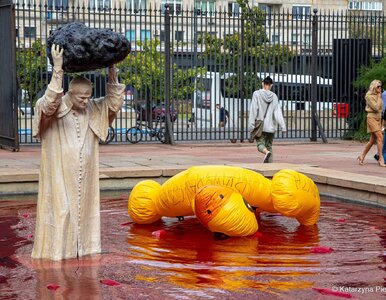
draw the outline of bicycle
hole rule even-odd
[[[134,126],[130,128],[126,131],[126,137],[128,141],[134,144],[139,143],[142,139],[144,134],[149,134],[151,138],[152,137],[156,137],[161,143],[165,143],[166,142],[165,137],[166,128],[164,127],[157,128],[160,123],[160,118],[157,118],[155,127],[153,127],[149,125],[144,125],[141,121],[137,121],[136,126]]]

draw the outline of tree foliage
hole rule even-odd
[[[370,65],[371,66],[366,67],[362,67],[359,72],[359,75],[356,80],[353,84],[354,87],[368,89],[372,80],[377,79],[381,81],[383,85],[383,88],[386,88],[386,57],[385,57],[378,63],[373,60]]]
[[[123,81],[126,85],[130,85],[135,88],[138,92],[140,100],[149,99],[156,103],[160,103],[164,101],[165,65],[164,53],[160,51],[160,42],[157,38],[153,40],[147,40],[138,44],[143,50],[139,52],[132,52],[118,67],[121,71]],[[184,70],[179,69],[174,62],[171,67],[172,78],[171,79],[172,85],[170,89],[171,93],[171,99],[177,100],[182,99],[186,99],[194,92],[194,83],[193,78],[205,70],[201,68],[192,68]]]
[[[386,86],[386,58],[384,58],[378,63],[373,60],[369,66],[364,66],[359,70],[359,74],[357,78],[353,83],[354,87],[361,90],[365,92],[369,88],[370,84],[374,79],[379,79],[382,83],[384,89]],[[360,124],[358,130],[354,131],[350,131],[347,136],[356,140],[364,141],[369,139],[369,135],[367,132],[367,123],[366,114],[363,110],[362,112],[356,115],[355,118],[357,118],[356,122]]]
[[[39,39],[32,44],[31,48],[22,48],[18,50],[16,55],[17,57],[18,77],[20,88],[28,92],[28,100],[32,106],[35,104],[37,100],[39,92],[44,88],[46,84],[46,80],[45,76],[47,69],[46,55],[46,51],[44,46]]]

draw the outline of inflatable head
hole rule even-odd
[[[195,197],[195,212],[197,217],[204,226],[213,232],[220,232],[230,236],[246,236],[253,235],[258,229],[258,224],[251,206],[245,201],[241,195],[229,187],[206,185],[199,189]]]
[[[309,177],[296,171],[287,169],[283,169],[275,174],[272,179],[272,202],[275,209],[282,214],[286,216],[295,218],[303,225],[314,225],[318,221],[320,210],[320,198],[317,186],[315,184]]]

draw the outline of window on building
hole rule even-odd
[[[184,37],[184,31],[175,31],[175,40],[178,41],[183,41]]]
[[[292,33],[292,38],[291,42],[293,45],[297,45],[299,41],[299,34],[295,33]]]
[[[68,10],[68,0],[48,0],[47,3],[47,9],[50,10]]]
[[[31,38],[35,38],[36,36],[36,27],[31,27],[25,26],[24,29],[24,37]]]
[[[125,35],[126,38],[130,41],[135,41],[136,39],[135,34],[135,30],[126,30]]]
[[[348,4],[348,9],[351,10],[356,10],[375,11],[382,11],[383,9],[383,3],[381,2],[363,1],[349,1]]]
[[[238,3],[234,2],[228,2],[228,11],[229,15],[234,17],[238,17],[241,12],[241,9]]]
[[[111,6],[110,0],[97,0],[97,4],[98,10],[108,10],[112,7]]]
[[[194,4],[195,5],[195,9],[197,13],[197,14],[202,15],[213,14],[215,11],[215,0],[206,1],[200,0],[196,0]]]
[[[266,20],[265,24],[267,25],[265,26],[271,26],[271,16],[270,16],[272,13],[272,7],[271,5],[263,4],[258,4],[258,8],[263,11],[264,11],[267,17],[265,18]]]
[[[184,31],[175,31],[174,35],[174,39],[177,41],[183,41],[184,37]],[[160,39],[161,41],[165,41],[165,32],[166,31],[162,30],[160,32]]]
[[[146,9],[147,5],[146,0],[126,0],[126,7],[127,9],[131,9],[134,13],[140,13],[144,11]]]
[[[280,36],[277,34],[273,34],[271,38],[272,43],[277,44],[280,42]]]
[[[109,10],[110,10],[111,6],[111,0],[90,0],[89,4],[91,9],[98,11]]]
[[[298,20],[304,19],[308,19],[310,18],[311,10],[311,6],[301,6],[296,5],[292,6],[292,18]]]
[[[151,32],[151,31],[146,29],[142,29],[140,32],[140,37],[141,41],[150,40]]]
[[[20,5],[18,6],[25,5],[26,7],[29,6],[34,5],[35,3],[35,1],[33,0],[14,0],[13,3]]]
[[[173,15],[179,15],[181,14],[182,6],[182,0],[162,0],[161,3],[161,10],[163,15],[165,12],[165,5],[169,4],[170,14]]]
[[[311,34],[304,34],[303,39],[304,37],[303,41],[304,45],[308,46],[311,45]]]
[[[263,11],[267,14],[271,14],[272,12],[272,6],[267,4],[258,4],[258,8]]]

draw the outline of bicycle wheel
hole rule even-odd
[[[143,135],[142,131],[140,127],[130,127],[126,132],[126,137],[128,141],[134,144],[135,144],[141,141],[142,139],[142,135]]]
[[[99,143],[103,145],[109,144],[114,138],[115,136],[115,131],[113,127],[111,125],[108,130],[108,134],[106,140],[104,141],[100,139],[99,138]]]
[[[166,139],[165,137],[166,131],[165,127],[161,127],[157,132],[157,139],[162,143],[166,143]]]

